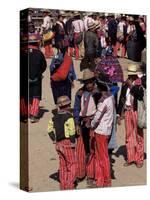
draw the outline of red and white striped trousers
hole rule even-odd
[[[59,170],[60,188],[61,190],[70,189],[74,189],[74,183],[76,179],[76,163],[75,152],[75,148],[71,148],[71,143],[69,139],[65,139],[56,143],[56,150],[59,156]]]
[[[99,187],[104,187],[111,186],[111,181],[110,168],[110,164],[108,152],[108,139],[109,137],[104,135],[95,133],[95,143],[96,141],[95,150],[95,175],[96,185]]]
[[[35,116],[37,116],[39,112],[39,106],[40,100],[37,98],[33,98],[33,99],[30,103],[29,111],[30,115]]]
[[[137,111],[129,110],[131,111],[125,111],[125,120],[126,138],[126,142],[127,156],[127,160],[130,164],[130,162],[135,162],[137,164],[142,164],[144,159],[144,139],[143,130],[138,128],[137,125]]]
[[[20,99],[20,115],[23,117],[28,116],[28,107],[27,103],[23,97]]]
[[[82,136],[81,134],[79,137],[78,135],[76,149],[77,166],[77,178],[81,179],[85,177],[86,175],[86,162],[85,158],[86,158],[85,154],[85,150]]]

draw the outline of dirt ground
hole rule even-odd
[[[47,133],[47,127],[49,118],[52,116],[51,111],[55,107],[50,86],[49,75],[49,65],[51,60],[47,58],[47,63],[48,65],[47,69],[43,75],[44,75],[42,87],[43,89],[42,100],[40,104],[40,109],[41,117],[39,122],[33,124],[29,123],[29,136],[28,134],[29,141],[28,145],[29,149],[29,187],[32,188],[32,192],[49,191],[59,190],[59,182],[55,180],[55,176],[57,172],[58,168],[58,157],[56,152],[55,147],[52,143]],[[117,127],[117,136],[118,148],[115,150],[111,160],[112,168],[114,172],[114,179],[112,179],[112,187],[130,186],[137,185],[142,185],[146,184],[146,159],[144,161],[144,166],[139,169],[134,166],[124,167],[123,164],[125,161],[126,154],[125,145],[125,135],[124,122],[122,122],[122,125]],[[133,61],[126,59],[119,58],[119,60],[123,68],[124,74],[126,78],[127,75],[127,64]],[[77,74],[78,78],[82,77],[82,74],[79,69],[79,61],[74,60],[75,70]],[[72,97],[73,97],[78,89],[81,85],[77,80],[75,83],[75,87],[72,92]],[[81,189],[84,188],[88,188],[85,180],[78,184],[77,188]],[[74,102],[74,98],[72,98],[72,106]],[[145,145],[146,143],[146,133],[145,135]],[[145,152],[146,150],[146,144],[145,146]],[[144,156],[146,157],[146,152]],[[51,176],[52,178],[48,177]]]

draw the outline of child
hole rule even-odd
[[[70,189],[74,189],[74,184],[76,177],[76,172],[75,151],[75,127],[73,117],[69,110],[70,110],[70,106],[71,102],[68,96],[62,96],[57,99],[58,112],[54,115],[54,117],[49,121],[48,126],[48,133],[53,142],[56,142],[56,150],[58,154],[59,158],[59,164],[60,162],[59,170],[60,188],[61,190]]]
[[[92,121],[91,122],[91,126],[95,133],[95,174],[96,186],[99,187],[104,187],[111,186],[110,166],[110,163],[108,153],[108,140],[110,136],[112,128],[113,121],[114,107],[114,100],[113,96],[109,93],[107,85],[104,83],[97,83],[102,96],[101,97],[97,106],[97,110]]]

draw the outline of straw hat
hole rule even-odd
[[[100,27],[100,23],[99,22],[95,22],[95,26],[96,24],[95,29],[99,29]]]
[[[96,28],[96,24],[94,22],[90,22],[88,25],[88,30],[91,30]]]
[[[83,71],[83,78],[81,80],[82,82],[95,78],[94,73],[95,72],[90,71],[92,70],[86,69]]]
[[[62,107],[62,106],[66,106],[70,104],[71,104],[71,102],[68,96],[61,96],[57,98],[57,106]]]
[[[68,15],[64,12],[66,11],[60,11],[59,14],[60,16],[65,17]]]
[[[73,16],[76,17],[76,16],[80,16],[80,13],[77,11],[75,11]]]
[[[130,21],[134,21],[134,19],[131,15],[128,19]]]
[[[46,9],[42,9],[42,12],[45,13],[49,13],[50,15],[50,10]]]
[[[128,67],[127,71],[128,69],[128,75],[137,75],[138,74],[137,69],[137,65],[135,64],[129,64]]]

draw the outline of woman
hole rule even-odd
[[[50,66],[51,84],[52,91],[54,99],[55,105],[58,97],[61,96],[65,95],[69,97],[71,100],[71,90],[74,84],[74,80],[76,80],[76,76],[72,59],[67,53],[67,48],[61,48],[59,53],[53,58],[51,63]]]

